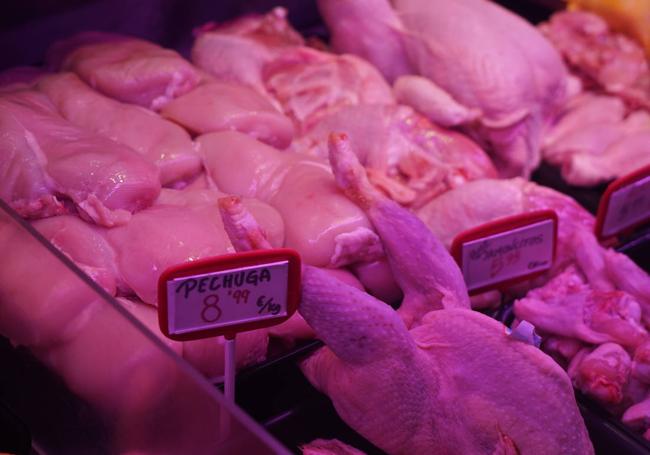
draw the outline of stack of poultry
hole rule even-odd
[[[0,197],[156,334],[157,278],[171,265],[242,250],[283,246],[297,249],[305,263],[300,313],[281,326],[241,334],[237,362],[239,367],[264,360],[269,337],[292,339],[317,336],[328,345],[302,364],[306,377],[332,399],[340,415],[349,425],[388,453],[592,453],[566,373],[543,352],[507,336],[502,325],[473,310],[460,271],[447,251],[455,234],[498,217],[549,207],[559,213],[560,254],[553,268],[541,277],[512,289],[517,317],[534,323],[545,337],[544,347],[567,369],[575,385],[602,400],[645,431],[650,420],[646,395],[650,278],[624,256],[599,246],[593,234],[593,218],[570,198],[525,180],[544,157],[569,156],[563,148],[584,120],[615,122],[610,141],[632,140],[650,119],[641,99],[630,114],[630,90],[619,90],[614,97],[582,92],[554,46],[531,24],[485,0],[424,1],[418,0],[374,1],[322,0],[318,4],[332,34],[333,51],[310,46],[288,23],[284,9],[199,28],[189,62],[173,51],[136,38],[102,33],[85,33],[51,45],[46,68],[19,68],[0,75]],[[125,339],[125,349],[109,359],[113,380],[99,378],[86,351],[91,327],[118,325],[82,283],[66,279],[67,269],[51,260],[44,285],[30,289],[20,277],[38,265],[39,255],[26,253],[27,243],[7,226],[0,226],[7,265],[0,270],[0,333],[28,348],[62,376],[71,389],[107,413],[113,411],[124,394],[118,379],[129,375],[138,341]],[[166,343],[209,378],[223,374],[223,339]],[[571,175],[588,184],[617,174],[590,174],[571,150]],[[494,304],[500,297],[493,292],[471,299],[474,307]],[[23,301],[39,302],[26,312]],[[402,302],[397,312],[385,304]]]

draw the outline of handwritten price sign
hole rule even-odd
[[[650,220],[650,166],[647,166],[631,174],[620,178],[609,185],[601,200],[598,211],[596,227],[596,234],[600,240],[612,237],[646,222]]]
[[[289,318],[297,308],[299,297],[300,261],[296,251],[285,249],[275,249],[226,255],[211,259],[187,263],[171,268],[164,272],[159,281],[159,320],[161,331],[171,339],[186,340],[221,335],[231,335],[238,332],[279,324]]]
[[[454,240],[452,246],[452,254],[460,267],[470,294],[474,294],[492,289],[501,288],[538,275],[551,268],[554,258],[557,233],[557,215],[552,210],[543,210],[497,220],[459,234]]]

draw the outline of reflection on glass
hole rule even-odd
[[[285,450],[238,409],[225,404],[221,395],[205,380],[178,357],[169,346],[142,326],[111,295],[115,289],[114,279],[99,264],[82,264],[83,272],[71,261],[19,219],[0,200],[0,251],[3,257],[0,272],[0,336],[0,363],[5,387],[0,399],[31,431],[35,447],[46,453],[125,453],[152,454],[277,453]],[[92,245],[81,245],[80,254]]]

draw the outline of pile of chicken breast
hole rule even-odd
[[[270,337],[290,342],[317,336],[327,344],[301,365],[306,378],[330,398],[342,419],[376,446],[390,454],[413,453],[594,453],[571,388],[573,383],[650,438],[650,277],[627,257],[599,244],[593,232],[595,218],[568,196],[527,180],[543,158],[561,165],[567,181],[580,184],[601,183],[642,165],[649,155],[629,145],[648,142],[648,60],[638,58],[633,42],[610,36],[606,25],[587,13],[560,13],[539,29],[488,0],[319,0],[319,8],[331,34],[330,45],[311,46],[288,22],[284,8],[198,28],[190,58],[135,37],[88,31],[51,45],[44,67],[15,68],[0,75],[0,197],[136,318],[161,338],[156,312],[158,278],[169,266],[226,253],[283,246],[298,250],[304,264],[300,311],[283,325],[239,334],[237,367],[264,361]],[[0,269],[0,334],[27,348],[62,377],[71,390],[107,414],[133,419],[125,404],[134,392],[123,384],[137,364],[146,365],[149,384],[165,384],[164,371],[154,352],[143,352],[136,337],[125,337],[104,362],[111,377],[101,376],[87,342],[97,327],[109,327],[119,337],[122,320],[54,258],[45,260],[29,238],[6,222],[0,229],[5,264]],[[455,235],[489,221],[538,209],[553,209],[558,215],[558,254],[550,272],[506,290],[518,319],[534,324],[543,339],[542,350],[507,335],[504,325],[475,310],[498,305],[505,297],[495,290],[470,298],[458,267],[448,251]],[[224,374],[223,338],[181,342],[163,341],[209,379]],[[622,55],[606,67],[583,53],[598,52],[597,44],[619,50]],[[341,444],[324,441],[304,446],[305,453],[352,453]],[[35,269],[45,270],[38,286],[31,286],[26,277]],[[138,411],[155,408],[157,396],[147,395]],[[621,83],[618,64],[638,71]],[[605,88],[597,92],[585,83],[586,77]]]

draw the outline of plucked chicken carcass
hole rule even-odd
[[[304,262],[321,267],[339,267],[355,262],[376,260],[383,255],[380,241],[363,212],[346,198],[337,188],[327,162],[295,153],[284,153],[238,132],[223,132],[204,135],[197,139],[207,172],[218,189],[231,194],[260,199],[278,210],[284,220],[285,230],[285,246],[296,249],[301,255]]]
[[[189,91],[200,82],[200,74],[192,65],[173,50],[163,48],[150,42],[132,37],[99,32],[84,32],[53,44],[48,51],[47,62],[53,70],[73,71],[90,86],[106,95],[121,101],[139,105],[152,109],[159,109],[171,100]]]
[[[73,73],[59,73],[41,77],[36,84],[36,88],[48,96],[63,117],[72,123],[130,147],[147,158],[159,168],[161,183],[165,185],[187,179],[199,173],[201,162],[188,133],[180,127],[141,107],[118,102],[93,90]]]
[[[616,97],[585,92],[574,98],[567,104],[562,115],[544,140],[543,156],[546,161],[561,167],[562,177],[570,184],[587,186],[599,184],[629,173],[650,163],[650,156],[647,152],[647,145],[650,140],[650,113],[642,109],[628,113],[622,100]]]
[[[326,272],[310,266],[303,268],[303,291],[300,312],[327,346],[305,361],[301,367],[309,380],[330,397],[342,419],[374,444],[391,454],[412,453],[541,453],[545,451],[567,453],[594,453],[579,415],[568,379],[554,362],[535,348],[507,337],[501,324],[483,315],[469,310],[469,300],[460,272],[442,246],[416,217],[379,193],[370,184],[344,137],[334,136],[332,143],[331,163],[338,183],[348,196],[363,208],[381,236],[392,269],[406,296],[399,313],[365,293],[350,286],[334,282]],[[530,400],[544,404],[544,410],[533,415],[526,410]],[[508,358],[507,369],[498,365]]]
[[[348,195],[366,210],[386,245],[387,253],[396,276],[412,276],[415,269],[436,270],[438,261],[447,262],[448,275],[433,281],[431,292],[422,292],[422,297],[438,304],[440,309],[424,314],[420,325],[407,332],[403,324],[389,308],[348,288],[328,286],[325,278],[310,269],[305,269],[301,313],[329,346],[304,362],[303,370],[312,383],[331,397],[340,415],[362,434],[389,453],[499,453],[535,453],[539,451],[570,453],[592,453],[591,447],[566,378],[551,360],[533,347],[508,339],[500,324],[480,314],[468,311],[466,289],[455,278],[460,273],[448,256],[416,244],[415,239],[438,243],[423,224],[408,212],[381,197],[371,189],[354,157],[340,138],[332,140],[331,161],[338,182]],[[532,417],[513,401],[526,401],[536,394],[545,395],[551,387],[555,398],[565,399],[548,401],[549,410]],[[377,399],[359,401],[359,388],[377,393]],[[510,359],[508,372],[499,368],[490,356]],[[398,279],[407,297],[415,284]],[[465,305],[453,306],[444,296],[449,292]],[[499,384],[509,391],[497,390],[493,384]],[[404,422],[408,427],[395,426],[393,422]],[[368,412],[358,412],[360,408],[369,407]],[[422,424],[422,416],[427,416],[428,423]],[[385,397],[394,397],[400,406]],[[514,416],[515,408],[522,412]]]
[[[0,147],[4,150],[0,159],[0,175],[2,182],[0,194],[21,216],[35,218],[65,213],[62,196],[70,200],[83,217],[101,225],[110,226],[126,223],[133,212],[149,206],[160,193],[159,171],[154,164],[130,148],[87,130],[74,125],[60,116],[55,107],[45,95],[35,91],[26,89],[3,93],[0,97]]]
[[[582,11],[563,11],[553,15],[549,22],[540,25],[540,30],[562,54],[570,67],[582,80],[585,85],[620,97],[633,108],[639,107],[650,109],[650,68],[643,47],[632,39],[624,35],[610,31],[605,20],[594,13]]]
[[[319,8],[332,33],[332,45],[338,51],[360,55],[376,65],[390,81],[394,81],[399,100],[415,107],[442,126],[461,126],[490,151],[502,176],[528,175],[540,162],[540,141],[552,118],[565,101],[567,88],[567,73],[560,56],[535,28],[519,17],[486,0],[446,0],[432,1],[412,0],[376,1],[320,0]]]

